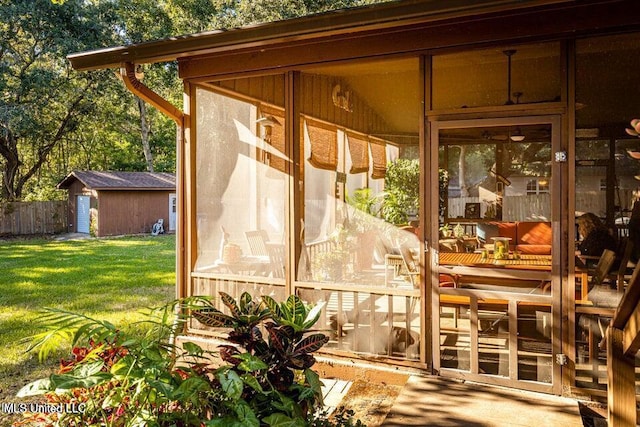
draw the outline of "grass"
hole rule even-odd
[[[38,324],[41,309],[45,307],[60,308],[108,320],[123,329],[144,318],[144,308],[161,306],[175,297],[175,237],[170,235],[154,237],[132,237],[62,241],[44,240],[11,240],[0,243],[0,404],[19,400],[14,396],[22,386],[35,379],[47,376],[57,365],[57,359],[40,364],[35,353],[25,353],[26,346],[24,339],[42,330],[42,326]],[[8,426],[13,418],[3,414],[0,407],[0,426]],[[64,357],[66,353],[60,352],[56,357]]]

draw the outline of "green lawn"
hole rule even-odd
[[[57,364],[57,360],[50,360],[44,364],[39,363],[35,354],[25,354],[25,344],[20,341],[41,330],[38,324],[39,310],[45,307],[62,308],[107,320],[123,328],[145,317],[142,313],[146,307],[157,307],[175,298],[175,235],[154,237],[134,237],[61,241],[35,240],[16,240],[0,242],[0,402],[16,402],[15,393],[25,384],[40,377],[46,376]],[[2,413],[0,408],[0,426],[9,425],[9,417]]]

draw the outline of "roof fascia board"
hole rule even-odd
[[[275,44],[259,49],[238,49],[231,51],[179,59],[179,77],[185,80],[200,82],[216,79],[234,78],[317,66],[321,64],[384,56],[388,58],[409,56],[437,49],[441,52],[448,50],[459,50],[462,45],[467,49],[471,45],[478,47],[509,43],[514,44],[556,40],[596,33],[601,34],[623,31],[638,31],[640,27],[640,9],[630,7],[632,0],[615,0],[567,4],[551,7],[512,11],[507,13],[478,15],[464,19],[446,20],[432,23],[400,26],[381,31],[372,31],[284,44]]]
[[[174,191],[176,187],[91,187],[92,190],[101,191]]]
[[[408,0],[381,4],[359,8],[339,10],[311,16],[262,24],[224,31],[215,31],[177,37],[127,46],[114,47],[72,54],[67,57],[75,70],[87,70],[119,67],[122,62],[143,63],[164,62],[186,57],[247,48],[253,48],[274,43],[291,42],[357,32],[376,30],[403,25],[407,25],[465,17],[474,15],[536,7],[553,4],[574,3],[574,0],[435,0]]]

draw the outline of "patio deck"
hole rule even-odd
[[[400,426],[501,427],[513,426],[522,427],[607,427],[606,407],[598,403],[551,395],[421,374],[410,370],[377,369],[363,364],[344,365],[333,359],[334,363],[320,362],[317,367],[325,385],[324,391],[326,408],[331,410],[341,406],[355,410],[357,417],[366,423],[368,427],[396,427]]]
[[[575,427],[606,425],[606,421],[602,419],[602,423],[583,422],[578,400],[544,394],[433,377],[425,377],[411,376],[381,426],[388,427],[412,425],[423,426],[470,426],[497,427],[509,426],[536,427],[551,426]]]

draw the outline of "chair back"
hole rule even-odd
[[[266,245],[269,257],[270,266],[271,272],[270,271],[271,277],[278,278],[285,278],[285,245],[283,244],[272,243]]]
[[[419,273],[418,265],[414,259],[410,249],[407,246],[403,245],[400,248],[401,254],[405,267],[410,274],[414,274]]]
[[[597,286],[601,285],[609,273],[612,267],[615,260],[615,252],[606,248],[599,260],[594,272],[589,283],[589,288],[590,290]]]
[[[251,231],[246,231],[245,234],[250,249],[251,255],[256,256],[269,256],[268,250],[266,245],[268,240],[268,236],[265,230],[255,230]]]
[[[630,239],[626,239],[626,243],[620,260],[620,264],[617,272],[616,279],[617,290],[621,292],[624,291],[624,284],[629,262],[631,258],[633,250],[633,241]]]
[[[415,289],[419,284],[420,269],[418,264],[414,258],[412,253],[409,247],[405,245],[400,245],[400,251],[404,267],[406,270],[412,285]]]

